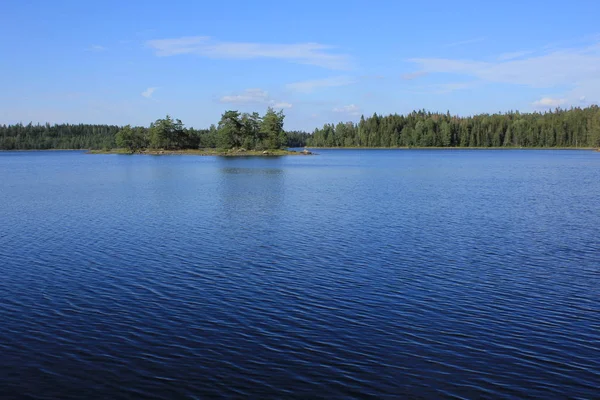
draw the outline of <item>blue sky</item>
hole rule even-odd
[[[269,105],[285,110],[286,128],[311,130],[326,122],[357,121],[361,114],[407,113],[417,108],[463,115],[514,110],[527,111],[596,104],[600,101],[600,1],[416,1],[210,1],[42,1],[6,0],[0,6],[0,123],[72,122],[146,125],[168,113],[190,126],[201,128],[217,122],[226,109],[264,112]]]

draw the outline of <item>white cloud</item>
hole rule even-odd
[[[277,102],[272,104],[272,107],[276,109],[283,109],[292,108],[292,104],[291,103],[283,102]]]
[[[247,89],[240,93],[236,94],[222,96],[219,100],[223,103],[227,103],[243,105],[263,105],[270,106],[274,108],[291,108],[292,104],[288,102],[274,100],[270,97],[269,93],[261,89],[255,88]]]
[[[560,106],[566,103],[566,99],[558,98],[544,97],[539,100],[533,102],[533,106],[537,108],[555,108]]]
[[[148,98],[150,99],[157,88],[155,87],[150,87],[141,93],[141,94],[143,97]]]
[[[360,115],[360,108],[353,104],[349,104],[351,105],[340,106],[342,107],[337,107],[332,110],[333,112],[346,114],[354,116]]]
[[[471,76],[488,82],[518,84],[539,88],[550,87],[563,84],[571,84],[587,78],[597,77],[600,72],[600,47],[590,47],[581,49],[567,49],[548,53],[520,60],[513,60],[497,62],[490,62],[454,59],[428,58],[413,59],[409,60],[420,65],[423,72],[434,73],[450,73]]]
[[[259,103],[263,103],[268,101],[269,96],[267,92],[260,89],[247,89],[239,94],[222,96],[219,100],[223,103],[235,103],[244,104]]]
[[[533,104],[537,107],[555,106],[557,101],[562,101],[559,105],[577,104],[582,96],[589,98],[597,98],[600,85],[599,79],[600,73],[600,43],[596,42],[587,46],[547,50],[536,55],[525,57],[529,53],[521,52],[501,55],[499,61],[486,61],[440,58],[419,58],[408,60],[419,65],[422,72],[433,74],[452,74],[475,79],[474,83],[499,83],[525,86],[532,88],[555,88],[566,92],[548,104],[550,97],[541,99]]]
[[[194,54],[215,59],[255,59],[259,58],[276,59],[317,66],[330,69],[348,69],[352,66],[349,55],[331,52],[334,47],[317,43],[274,44],[268,43],[236,42],[229,42],[219,41],[206,36],[195,36],[170,39],[160,39],[147,41],[146,45],[153,49],[157,56],[171,56],[185,54]]]
[[[287,89],[299,92],[306,93],[310,93],[318,88],[333,87],[337,87],[349,85],[356,83],[357,80],[354,78],[346,76],[337,76],[328,78],[313,80],[302,81],[288,84],[286,86]]]

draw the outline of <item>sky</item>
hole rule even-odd
[[[227,110],[264,113],[268,106],[285,111],[285,129],[311,130],[326,123],[359,120],[361,115],[405,113],[421,109],[464,115],[518,110],[524,112],[592,105],[600,103],[600,0],[455,1],[442,0],[402,1],[307,0],[303,1],[202,1],[198,0],[172,1],[60,1],[4,0],[0,5],[0,124],[23,123],[96,123],[146,125],[168,114],[195,128],[208,128]]]

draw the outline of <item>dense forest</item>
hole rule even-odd
[[[586,108],[561,109],[545,113],[525,113],[513,112],[502,114],[483,114],[470,117],[460,117],[447,114],[416,111],[406,115],[396,115],[382,116],[375,114],[368,118],[361,117],[358,123],[349,123],[327,124],[320,129],[316,129],[308,141],[308,146],[321,147],[600,147],[600,109],[597,105]]]
[[[397,115],[362,117],[358,123],[346,122],[325,125],[311,134],[299,131],[285,131],[283,125],[285,115],[270,109],[262,116],[257,113],[241,113],[237,111],[226,111],[217,125],[204,129],[186,128],[180,120],[169,117],[155,121],[148,127],[79,124],[37,125],[30,124],[0,125],[0,150],[50,149],[110,149],[118,147],[129,148],[132,152],[146,148],[163,149],[229,148],[266,149],[309,146],[318,147],[600,147],[600,109],[597,105],[586,108],[559,109],[545,113],[526,113],[484,114],[467,117],[460,117],[447,114],[416,111],[406,115]]]
[[[117,133],[121,128],[117,126],[107,125],[73,124],[43,125],[35,125],[31,124],[25,125],[21,124],[11,125],[0,125],[0,149],[5,150],[46,149],[92,149],[111,148],[115,146],[115,137]]]
[[[206,129],[185,128],[181,120],[167,116],[154,122],[148,127],[93,125],[82,124],[78,125],[65,124],[53,125],[0,125],[0,150],[49,149],[100,149],[127,148],[133,152],[148,148],[173,150],[207,148],[219,148],[223,149],[242,148],[257,150],[274,149],[285,147],[300,147],[305,145],[310,135],[304,132],[284,130],[284,114],[269,108],[262,117],[257,113],[248,114],[235,111],[226,111],[217,125]]]

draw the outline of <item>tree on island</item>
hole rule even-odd
[[[217,129],[217,143],[219,147],[228,149],[241,146],[242,130],[242,124],[240,120],[240,112],[229,110],[222,114],[221,120],[219,121]]]
[[[287,140],[286,134],[283,128],[284,122],[283,123],[285,117],[282,111],[275,112],[270,106],[263,118],[260,130],[264,139],[264,143],[266,144],[267,148],[276,149],[280,148],[286,144]]]
[[[124,127],[116,134],[115,139],[116,145],[121,148],[125,148],[132,152],[140,151],[148,146],[148,141],[145,130],[139,127],[133,128],[129,125]]]
[[[283,128],[285,116],[282,111],[277,112],[269,107],[262,119],[257,112],[251,114],[245,113],[241,114],[237,111],[229,110],[223,113],[217,129],[217,142],[220,147],[225,149],[238,148],[242,147],[246,149],[264,150],[269,149],[279,149],[287,144],[287,137]]]
[[[182,122],[178,119],[174,120],[168,115],[163,119],[159,119],[150,125],[149,131],[150,141],[150,147],[156,149],[165,149],[167,150],[180,149],[185,147],[187,139],[184,131]]]
[[[250,113],[242,113],[231,109],[223,113],[217,127],[213,125],[207,130],[199,130],[184,128],[182,121],[168,115],[163,119],[159,119],[152,123],[149,128],[125,126],[115,135],[115,142],[118,147],[126,149],[132,153],[138,152],[148,148],[155,150],[173,150],[207,148],[213,148],[217,147],[223,149],[244,148],[250,150],[272,150],[279,149],[288,145],[288,137],[283,128],[285,116],[282,111],[275,111],[269,107],[263,117],[256,112]],[[292,136],[293,142],[303,146],[309,134],[301,132],[294,132]]]

